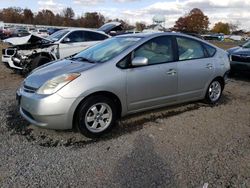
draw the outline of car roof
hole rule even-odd
[[[132,34],[120,35],[116,37],[132,37],[147,38],[161,36],[168,35],[183,36],[184,36],[188,37],[193,38],[192,36],[190,37],[191,36],[186,34],[174,32],[156,32],[152,33],[136,33]]]
[[[66,28],[68,29],[63,29],[63,30],[71,32],[74,31],[87,31],[94,32],[108,36],[110,35],[108,35],[103,32],[91,29],[83,28]]]
[[[178,32],[157,32],[155,33],[141,33],[129,34],[116,36],[117,38],[124,37],[124,38],[126,37],[130,38],[129,37],[133,38],[131,37],[146,38],[144,39],[149,38],[151,38],[161,36],[169,36],[167,35],[176,36],[180,36],[185,37],[196,40],[197,41],[199,41],[206,44],[214,47],[215,48],[219,48],[214,45],[204,40],[200,39],[200,38],[185,34]]]

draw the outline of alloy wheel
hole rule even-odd
[[[85,124],[88,130],[92,132],[97,133],[101,132],[108,128],[111,123],[113,114],[112,111],[111,107],[108,104],[104,103],[99,103],[95,104],[89,108],[85,116]]]

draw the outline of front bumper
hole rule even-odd
[[[20,67],[19,67],[15,65],[12,59],[13,56],[11,56],[3,55],[2,58],[2,62],[7,64],[8,67],[12,69],[16,69],[21,70],[24,68]]]
[[[73,127],[73,120],[74,110],[72,107],[76,99],[66,99],[57,94],[54,94],[49,96],[45,96],[39,95],[35,93],[29,93],[19,90],[18,90],[16,94],[20,105],[20,113],[27,121],[36,126],[44,128],[61,130],[70,129]]]

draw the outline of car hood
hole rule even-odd
[[[231,54],[238,55],[250,55],[250,48],[235,47],[230,49],[227,51]]]
[[[66,59],[62,60],[49,63],[34,70],[24,81],[24,85],[27,86],[38,89],[39,88],[46,82],[51,79],[58,76],[69,73],[80,73],[89,69],[97,65],[98,64],[94,64],[86,62],[74,61]]]
[[[54,42],[52,41],[51,41],[48,39],[32,34],[24,37],[13,37],[3,40],[3,42],[8,43],[12,45],[21,45],[25,44],[30,43],[32,44],[41,42],[43,40],[49,42]]]

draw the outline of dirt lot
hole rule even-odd
[[[15,100],[15,91],[23,78],[4,67],[1,62],[0,70],[0,187],[74,187],[78,186],[85,187],[201,187],[208,184],[208,187],[250,187],[250,76],[245,75],[232,78],[226,87],[221,102],[216,106],[209,106],[201,102],[191,103],[157,110],[124,119],[120,121],[111,133],[99,139],[89,139],[72,131],[54,131],[40,129],[30,125],[20,117]]]

